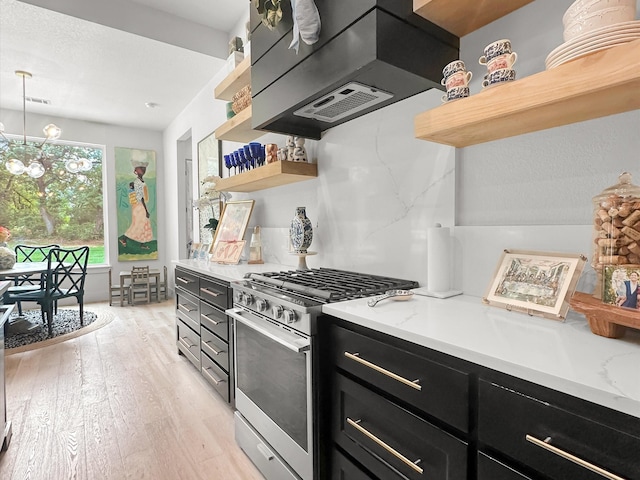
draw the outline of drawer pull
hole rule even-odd
[[[178,308],[182,309],[183,310],[188,313],[192,312],[196,310],[195,308],[191,309],[190,309],[186,306],[182,304],[178,304]]]
[[[381,367],[361,358],[358,353],[351,353],[345,351],[344,353],[345,357],[351,359],[376,371],[392,378],[397,381],[398,381],[419,391],[423,390],[420,384],[419,386],[419,379],[412,381],[400,376]]]
[[[372,440],[380,446],[390,453],[417,472],[422,474],[424,470],[416,464],[421,462],[420,458],[414,462],[413,462],[383,441],[358,424],[362,421],[360,419],[355,421],[348,417],[347,416],[346,421],[360,432]]]
[[[195,283],[191,280],[185,279],[181,277],[176,277],[176,279],[182,283],[186,284]]]
[[[211,368],[210,367],[206,367],[203,371],[203,373],[207,375],[214,383],[216,385],[220,385],[218,384],[223,383],[227,380],[217,378],[210,372]]]
[[[186,347],[190,349],[196,346],[196,344],[191,344],[191,343],[187,341],[190,340],[189,337],[186,336],[182,337],[181,336],[181,341]]]
[[[201,293],[202,292],[210,295],[216,297],[222,294],[220,293],[222,292],[216,292],[206,288],[200,288]]]
[[[221,324],[222,323],[226,323],[226,320],[222,320],[224,321],[214,319],[204,314],[201,314],[201,317],[211,322],[216,326]]]
[[[274,454],[262,443],[260,443],[256,445],[256,446],[260,453],[269,461],[273,460],[274,458]]]
[[[210,341],[207,341],[203,343],[207,345],[207,346],[216,356],[220,354],[226,352],[223,350],[218,350],[216,349],[212,346]]]
[[[591,463],[551,445],[551,438],[547,437],[544,441],[527,434],[524,438],[529,442],[535,445],[553,453],[580,466],[611,480],[625,480],[624,478],[609,472]]]

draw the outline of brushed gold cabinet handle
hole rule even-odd
[[[182,283],[187,284],[193,283],[192,281],[185,279],[181,277],[176,277],[176,279]]]
[[[609,472],[591,463],[562,450],[550,444],[552,438],[548,437],[544,441],[527,434],[524,438],[529,442],[576,464],[582,467],[598,474],[610,480],[626,480],[624,478]]]
[[[196,310],[194,307],[194,309],[190,309],[184,305],[182,304],[178,304],[178,307],[182,309],[188,313],[189,313]]]
[[[397,381],[398,381],[419,391],[423,390],[420,384],[419,386],[419,379],[412,381],[398,375],[392,372],[370,362],[361,358],[358,353],[352,353],[345,351],[344,353],[345,357],[351,359],[376,371],[392,378]]]
[[[221,292],[216,292],[206,288],[200,288],[200,291],[215,297],[221,295]]]
[[[362,421],[360,419],[355,421],[348,417],[347,416],[346,421],[360,432],[372,440],[380,446],[390,453],[417,472],[417,473],[422,474],[424,470],[416,464],[421,462],[420,458],[414,462],[413,462],[386,443],[367,430],[358,424]]]

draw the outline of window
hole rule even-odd
[[[59,142],[43,145],[40,161],[45,171],[41,178],[32,178],[25,173],[20,175],[11,174],[4,166],[8,160],[15,158],[20,160],[27,166],[30,162],[29,153],[33,154],[35,142],[27,141],[27,154],[20,145],[0,144],[0,158],[3,165],[0,170],[0,225],[10,229],[11,235],[8,244],[11,249],[18,244],[45,245],[55,243],[65,247],[88,245],[90,249],[89,264],[105,264],[103,185],[102,165],[104,156],[104,146]],[[67,169],[67,160],[89,159],[92,165],[90,170],[71,174]]]

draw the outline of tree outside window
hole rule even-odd
[[[43,245],[55,243],[65,247],[88,245],[91,253],[89,263],[94,264],[105,263],[104,234],[102,167],[104,151],[103,147],[93,145],[67,144],[59,142],[55,144],[45,144],[42,148],[43,154],[41,158],[45,171],[42,177],[35,179],[25,174],[15,176],[4,167],[4,163],[13,156],[28,164],[29,160],[24,161],[19,151],[11,152],[9,146],[0,144],[0,157],[3,161],[0,170],[0,224],[11,231],[10,248],[18,244]],[[92,169],[77,173],[69,173],[65,167],[65,161],[71,158],[88,158],[92,163]]]

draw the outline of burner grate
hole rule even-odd
[[[390,289],[410,289],[419,287],[418,282],[406,280],[334,269],[321,268],[316,269],[276,272],[256,274],[248,274],[251,280],[274,288],[307,296],[326,302],[331,302],[366,297],[382,293]]]

